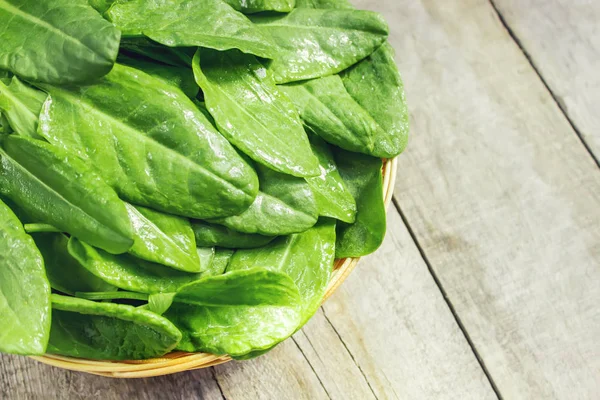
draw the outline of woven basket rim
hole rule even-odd
[[[227,362],[232,359],[227,355],[219,356],[207,353],[189,353],[176,351],[159,358],[131,361],[104,361],[83,359],[53,355],[31,356],[30,358],[49,365],[69,370],[116,378],[143,378],[167,375],[190,370],[205,368]],[[334,266],[334,270],[324,296],[323,303],[327,300],[351,273],[361,258],[336,259]],[[383,161],[383,185],[384,201],[387,208],[391,202],[396,178],[398,161],[397,157]]]

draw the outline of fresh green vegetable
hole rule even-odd
[[[234,250],[222,248],[216,248],[215,253],[210,266],[206,274],[209,275],[219,275],[224,273],[234,253]]]
[[[188,58],[183,50],[187,48],[166,47],[144,37],[131,37],[127,38],[123,38],[121,42],[121,54],[124,54],[134,56],[141,56],[170,66],[179,67],[189,67],[191,64],[191,57],[193,54]],[[192,47],[192,51],[195,52],[196,48]]]
[[[304,324],[319,308],[332,271],[335,253],[335,221],[326,219],[321,221],[314,227],[305,232],[275,239],[273,242],[261,248],[253,249],[238,250],[233,256],[227,268],[228,272],[248,269],[256,267],[264,267],[270,270],[285,273],[295,282],[302,298],[301,311],[302,317],[299,325]]]
[[[94,275],[117,288],[134,292],[147,293],[173,292],[183,285],[201,278],[201,274],[191,274],[171,269],[161,265],[142,261],[130,255],[114,255],[93,247],[72,237],[68,244],[69,253],[86,269]]]
[[[409,117],[402,80],[394,61],[394,52],[392,46],[386,43],[372,54],[365,60],[341,74],[345,87],[350,94],[373,118],[378,123],[380,128],[374,138],[374,154],[381,157],[395,157],[404,150],[408,142],[409,122]]]
[[[200,46],[220,50],[238,49],[244,52],[271,59],[277,55],[277,49],[269,37],[264,35],[245,17],[222,0],[131,0],[126,2],[119,2],[113,5],[107,13],[108,18],[121,30],[124,37],[138,37],[142,35],[167,46],[176,47]]]
[[[340,149],[335,149],[334,155],[340,175],[346,184],[350,192],[356,200],[357,208],[356,219],[353,224],[339,223],[337,227],[336,258],[359,257],[372,253],[379,248],[384,239],[386,228],[386,214],[383,196],[382,179],[382,163],[381,159],[355,153],[351,153]]]
[[[356,209],[356,203],[352,195],[338,172],[337,167],[332,154],[326,143],[315,135],[310,135],[311,144],[314,154],[318,157],[320,165],[321,173],[320,177],[307,178],[306,181],[314,194],[320,216],[335,218],[347,223],[353,223],[355,219]]]
[[[225,2],[235,9],[244,13],[253,13],[266,11],[289,12],[293,10],[296,2],[295,0],[225,0]]]
[[[88,300],[130,300],[147,301],[150,295],[139,293],[130,292],[122,291],[113,291],[111,292],[76,292],[75,295],[76,297]]]
[[[50,328],[50,286],[45,274],[43,259],[32,238],[26,234],[21,223],[7,205],[0,201],[0,320],[2,324],[0,331],[0,351],[16,354],[33,355],[42,355],[46,350]]]
[[[60,355],[94,359],[119,360],[141,359],[157,357],[167,353],[173,349],[181,339],[181,332],[171,323],[167,319],[149,311],[126,305],[92,301],[53,294],[52,299],[53,314],[52,325],[48,347],[48,353]]]
[[[326,9],[355,9],[347,0],[296,0],[296,8],[303,8]]]
[[[329,10],[298,8],[287,14],[251,16],[252,21],[257,24],[264,34],[270,36],[279,48],[279,53],[269,66],[277,83],[283,83],[321,77],[340,72],[368,56],[384,42],[388,34],[388,26],[379,14],[367,11],[347,10]]]
[[[255,198],[258,187],[256,174],[186,96],[178,89],[141,71],[116,64],[111,73],[98,82],[87,86],[69,87],[42,86],[52,97],[45,103],[40,119],[40,133],[49,141],[80,157],[90,160],[104,179],[127,201],[169,213],[199,218],[207,218],[240,213],[248,207]]]
[[[202,221],[193,221],[192,226],[195,236],[197,246],[206,247],[216,246],[235,249],[261,247],[272,241],[274,237],[252,234],[238,232],[223,226]]]
[[[61,149],[41,141],[13,135],[3,138],[0,151],[0,194],[9,198],[39,221],[55,226],[61,230],[112,253],[124,253],[133,245],[131,226],[124,203],[118,197],[85,162]]]
[[[0,68],[8,69],[20,77],[40,82],[57,83],[81,82],[102,76],[109,72],[115,61],[119,45],[120,31],[106,21],[84,0],[0,0],[0,27],[2,27],[2,41],[0,41]]]
[[[154,294],[150,294],[148,297],[148,302],[147,309],[159,315],[164,314],[170,307],[172,305],[173,299],[176,293],[158,293]]]
[[[134,232],[134,243],[129,252],[139,258],[183,271],[193,273],[199,272],[207,267],[201,265],[196,249],[195,237],[189,220],[181,217],[161,213],[144,207],[127,204],[127,208]]]
[[[52,232],[56,232],[60,233],[62,231],[61,230],[49,224],[37,223],[27,223],[23,225],[26,232],[32,234],[30,233]]]
[[[46,274],[52,288],[66,294],[74,295],[77,292],[102,292],[115,290],[115,287],[93,275],[86,269],[82,267],[80,263],[69,254],[67,246],[69,239],[63,233],[35,233],[33,238],[44,259]]]
[[[293,104],[279,91],[265,67],[252,55],[246,55],[236,50],[221,52],[210,50],[198,50],[193,61],[194,74],[199,85],[203,90],[207,108],[214,118],[219,129],[229,141],[257,162],[283,173],[301,177],[318,175],[318,163],[311,151],[309,143]]]
[[[6,117],[7,122],[16,133],[33,138],[42,138],[37,134],[38,118],[43,104],[47,97],[45,93],[30,87],[23,83],[15,76],[13,76],[9,85],[5,85],[0,79],[0,109]]]
[[[211,222],[221,224],[236,231],[267,236],[274,236],[285,235],[304,231],[311,227],[317,222],[318,212],[315,196],[305,180],[273,171],[263,166],[256,166],[260,181],[260,191],[254,203],[245,211],[239,215],[218,219],[211,220]]]

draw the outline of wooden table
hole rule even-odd
[[[0,399],[38,398],[42,399],[99,398],[108,399],[452,399],[591,399],[600,396],[600,95],[600,0],[355,0],[356,6],[383,12],[391,27],[390,41],[397,50],[397,60],[405,79],[412,117],[412,135],[409,149],[401,157],[393,207],[388,212],[389,231],[383,247],[374,255],[363,259],[353,274],[302,331],[269,354],[253,361],[227,364],[209,369],[146,380],[115,380],[59,370],[22,357],[1,356]]]

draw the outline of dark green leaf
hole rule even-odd
[[[230,142],[257,162],[283,173],[301,177],[318,175],[318,163],[311,151],[309,143],[294,105],[277,88],[267,70],[257,60],[254,56],[244,54],[236,50],[221,52],[206,49],[197,51],[193,61],[193,69],[196,80],[203,91],[207,108],[214,118],[219,129]]]
[[[294,0],[225,0],[225,2],[232,6],[235,9],[244,13],[253,13],[265,11],[290,12],[294,8],[296,1]]]
[[[355,9],[347,0],[296,0],[296,8],[303,8],[326,9]]]
[[[21,223],[14,214],[4,203],[0,201],[0,321],[2,325],[0,332],[0,351],[14,354],[33,355],[42,355],[46,350],[50,328],[50,286],[45,274],[43,259],[32,238],[26,234]]]
[[[68,245],[69,252],[82,266],[97,277],[118,288],[129,291],[149,294],[165,292],[174,292],[180,287],[201,278],[203,274],[191,274],[171,269],[160,265],[142,261],[130,255],[113,255],[82,242],[72,237]]]
[[[67,246],[69,240],[63,233],[38,233],[33,235],[34,240],[44,259],[48,279],[52,288],[61,292],[73,295],[77,292],[102,292],[114,290],[116,288],[90,273],[87,269],[83,268],[80,263],[69,254]]]
[[[388,26],[379,14],[368,11],[344,10],[326,10],[298,8],[288,14],[280,15],[259,15],[250,17],[265,35],[270,35],[278,46],[280,55],[274,59],[269,68],[273,72],[276,83],[282,83],[310,79],[335,74],[347,68],[368,56],[384,42],[388,34]]]
[[[130,53],[133,55],[139,55],[170,66],[190,68],[191,64],[191,58],[197,47],[190,48],[193,50],[191,56],[187,57],[185,53],[186,48],[173,48],[165,46],[144,37],[131,37],[129,38],[123,38],[121,42],[121,52]]]
[[[102,302],[95,302],[87,300],[62,296],[54,294],[52,298],[53,314],[48,353],[67,356],[103,360],[121,360],[144,359],[161,356],[172,350],[177,344],[181,338],[181,332],[171,323],[167,319],[149,311],[126,305]]]
[[[101,14],[104,14],[111,6],[116,0],[87,0],[89,5],[92,7]]]
[[[40,119],[40,132],[47,140],[91,162],[106,181],[127,201],[169,213],[199,218],[233,215],[244,211],[254,200],[258,187],[257,175],[186,96],[178,89],[141,71],[117,64],[111,73],[94,85],[75,87],[43,86],[51,95],[51,100],[45,103]]]
[[[2,27],[2,41],[0,41],[0,68],[8,69],[20,77],[36,81],[60,84],[84,81],[102,76],[109,72],[113,65],[119,49],[120,31],[105,20],[84,0],[54,0],[50,1],[30,0],[0,0],[0,27]]]
[[[314,194],[318,208],[320,216],[331,217],[349,223],[354,222],[356,213],[356,203],[353,197],[340,175],[332,154],[329,148],[325,142],[315,135],[311,135],[310,139],[313,152],[318,157],[320,164],[321,176],[312,178],[305,178],[308,184]]]
[[[124,37],[138,37],[143,35],[166,46],[175,47],[185,47],[198,46],[220,50],[236,49],[265,58],[274,58],[277,54],[277,50],[268,37],[263,35],[248,19],[221,0],[132,0],[115,4],[107,13],[108,18],[122,31]]]
[[[124,253],[133,245],[132,230],[124,203],[119,199],[117,195],[87,164],[75,155],[42,141],[11,135],[4,138],[0,152],[0,194],[9,198],[33,218],[37,221],[55,226],[61,230],[112,253]]]
[[[318,211],[315,197],[308,184],[305,180],[273,171],[261,165],[256,165],[260,181],[260,191],[256,199],[249,209],[238,215],[209,221],[220,224],[236,231],[267,236],[278,236],[305,231],[316,223],[318,216]]]
[[[356,201],[357,207],[356,221],[352,224],[339,223],[337,229],[336,258],[357,257],[364,256],[377,250],[383,241],[386,230],[386,216],[382,185],[382,163],[380,159],[356,153],[351,153],[335,148],[334,155],[340,174]]]
[[[281,272],[293,279],[299,290],[302,300],[302,319],[299,327],[306,322],[316,311],[320,305],[332,271],[335,255],[335,221],[326,219],[320,221],[316,226],[305,232],[275,239],[273,242],[264,247],[255,249],[239,250],[234,254],[227,268],[227,272],[259,267],[263,267],[273,271]]]
[[[404,150],[408,142],[409,124],[409,115],[402,80],[394,60],[394,50],[387,42],[365,60],[341,74],[345,86],[350,95],[366,110],[380,126],[375,137],[375,147],[373,153],[381,157],[391,158],[396,156]]]
[[[34,89],[23,83],[16,77],[16,76],[11,79],[11,83],[7,86],[0,79],[0,109],[6,117],[7,121],[15,132],[21,135],[36,138],[42,138],[37,134],[38,122],[38,117],[41,111],[42,106],[48,95],[41,91]]]
[[[144,207],[127,204],[127,208],[134,232],[134,243],[129,252],[138,258],[170,267],[179,270],[192,273],[206,269],[208,265],[202,266],[196,250],[195,236],[189,220],[185,218],[158,212]]]
[[[235,249],[238,248],[253,248],[263,246],[272,241],[274,237],[264,236],[256,234],[241,233],[233,230],[226,227],[202,221],[193,221],[192,226],[195,236],[197,246],[204,247],[210,247],[215,246]]]

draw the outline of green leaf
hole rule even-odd
[[[234,250],[222,248],[216,248],[215,253],[208,271],[207,270],[207,275],[220,275],[224,273],[234,253]]]
[[[239,250],[235,252],[227,268],[227,272],[251,269],[257,267],[263,267],[273,271],[284,273],[292,279],[298,288],[302,299],[302,318],[299,326],[303,325],[317,310],[320,306],[332,271],[335,255],[335,221],[326,219],[320,220],[317,225],[305,232],[276,239],[265,247],[254,249]]]
[[[173,300],[175,296],[175,293],[159,293],[155,294],[148,295],[148,310],[149,310],[159,315],[163,314],[169,309],[172,304]]]
[[[52,294],[53,314],[48,353],[74,357],[102,360],[123,360],[144,359],[161,356],[172,350],[181,339],[181,332],[165,318],[152,312],[127,305],[92,301]]]
[[[252,55],[246,55],[236,50],[221,52],[199,49],[194,57],[193,68],[197,83],[202,88],[208,110],[214,118],[219,129],[230,142],[257,162],[283,173],[301,177],[318,175],[318,163],[311,151],[310,146],[294,105],[279,91],[265,67]]]
[[[387,158],[395,157],[403,151],[408,143],[409,125],[409,117],[404,90],[403,83],[394,60],[394,50],[387,42],[365,60],[341,74],[345,86],[349,94],[368,112],[379,125],[375,139],[375,146],[373,154]]]
[[[187,48],[174,48],[165,46],[144,37],[131,37],[129,38],[123,38],[121,42],[121,54],[123,52],[141,56],[157,61],[170,66],[190,68],[191,64],[191,58],[196,50],[196,47],[189,48],[192,52],[189,58],[186,53]]]
[[[45,353],[50,329],[50,286],[46,277],[43,259],[32,238],[25,233],[21,223],[7,205],[0,201],[0,320],[2,324],[0,331],[0,351],[9,353],[27,355],[41,355]]]
[[[109,292],[76,292],[75,295],[76,297],[88,300],[102,301],[107,300],[129,300],[148,301],[149,295],[145,294],[132,292],[122,291],[111,291]]]
[[[192,226],[195,236],[197,246],[202,247],[209,247],[216,246],[234,249],[241,248],[251,248],[260,247],[265,245],[274,239],[274,237],[238,232],[223,226],[213,224],[203,221],[193,221]]]
[[[224,1],[236,10],[247,14],[265,11],[288,12],[292,11],[295,6],[296,2],[295,0],[226,0]]]
[[[94,275],[108,283],[120,289],[135,292],[151,294],[165,292],[174,292],[180,287],[201,278],[203,274],[191,274],[171,269],[160,265],[142,261],[128,254],[122,255],[114,255],[93,247],[74,238],[70,238],[68,246],[69,253],[85,268]]]
[[[296,8],[302,8],[325,9],[355,9],[347,0],[296,0]]]
[[[214,247],[198,247],[196,250],[197,255],[200,260],[200,264],[202,265],[204,271],[205,271],[211,268],[210,267],[214,259],[216,251]]]
[[[134,232],[134,244],[128,252],[141,259],[167,266],[179,270],[192,273],[199,272],[209,266],[202,267],[197,253],[194,232],[188,219],[155,211],[144,207],[126,204]]]
[[[34,89],[23,83],[14,75],[7,87],[0,79],[0,110],[2,111],[11,127],[16,133],[33,138],[42,138],[37,134],[38,122],[38,117],[41,111],[42,106],[48,95],[41,91]]]
[[[261,268],[256,268],[245,271],[237,271],[206,279],[189,285],[175,295],[174,302],[165,314],[183,333],[183,338],[177,348],[184,351],[203,351],[215,354],[229,354],[235,356],[240,356],[253,351],[266,349],[271,347],[293,334],[300,320],[300,315],[298,307],[299,297],[298,290],[292,280],[284,274],[268,271]]]
[[[115,3],[107,13],[108,18],[121,30],[124,37],[138,37],[143,35],[166,46],[175,47],[194,47],[198,46],[220,50],[236,49],[265,58],[274,58],[277,54],[277,50],[269,38],[261,33],[248,19],[221,0],[132,0],[125,2]]]
[[[254,203],[245,211],[238,215],[219,219],[212,219],[208,222],[221,224],[235,231],[268,236],[278,236],[305,231],[314,225],[318,218],[318,211],[315,197],[308,184],[305,180],[273,171],[261,165],[256,166],[260,182],[260,191]]]
[[[93,85],[74,87],[43,86],[52,96],[45,104],[40,119],[40,133],[50,142],[90,162],[107,182],[126,201],[173,214],[201,218],[234,215],[243,211],[254,201],[258,188],[258,180],[254,171],[186,96],[178,89],[139,70],[117,64],[110,74]]]
[[[340,175],[330,149],[324,141],[315,135],[309,136],[314,154],[318,157],[320,164],[321,176],[312,178],[305,178],[308,184],[314,194],[318,208],[320,216],[331,217],[349,223],[354,223],[356,212],[356,203],[353,197]]]
[[[61,230],[112,253],[125,253],[133,244],[131,227],[124,204],[113,190],[92,170],[88,164],[72,154],[42,141],[11,135],[4,138],[0,152],[0,193],[13,201],[36,221],[53,225]]]
[[[30,234],[33,233],[52,232],[56,232],[60,233],[62,231],[61,230],[49,224],[37,223],[25,223],[24,226],[25,231]]]
[[[117,60],[120,63],[140,70],[154,77],[162,80],[166,83],[177,87],[192,100],[198,95],[199,88],[195,81],[191,68],[176,66],[171,66],[148,59],[144,60],[139,57],[130,57],[121,53]]]
[[[104,14],[111,6],[116,0],[87,0],[89,5],[92,7],[101,14]]]
[[[361,154],[347,152],[339,149],[334,149],[334,156],[340,174],[356,201],[357,207],[356,221],[352,224],[339,223],[337,229],[336,258],[357,257],[364,256],[377,250],[383,241],[386,230],[386,214],[383,195],[382,180],[382,160]]]
[[[326,10],[298,8],[288,14],[251,16],[251,20],[258,25],[261,31],[272,38],[279,48],[279,56],[274,59],[269,68],[272,72],[277,83],[284,83],[321,77],[338,73],[368,56],[384,42],[388,34],[388,27],[381,15],[370,11],[344,10]]]
[[[119,30],[105,20],[83,0],[54,0],[50,1],[28,0],[0,0],[0,23],[3,39],[0,43],[0,68],[8,69],[23,78],[34,81],[60,84],[85,81],[105,75],[112,68],[118,52],[120,36]]]
[[[375,156],[380,156],[385,154],[378,154],[374,151],[376,139],[386,135],[369,113],[348,94],[341,79],[337,74],[333,76],[279,86],[282,91],[293,101],[299,112],[304,124],[311,128],[315,133],[328,142],[349,151],[357,152]]]
[[[73,295],[77,292],[98,292],[113,291],[115,287],[98,278],[82,267],[80,263],[69,254],[67,246],[69,239],[63,233],[35,233],[33,238],[44,259],[46,272],[49,281],[52,288],[61,292]]]

